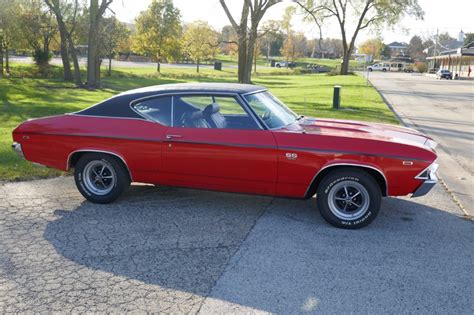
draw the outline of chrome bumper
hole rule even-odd
[[[411,197],[417,197],[425,195],[431,190],[438,181],[436,174],[435,174],[438,168],[438,164],[437,163],[433,163],[427,168],[417,176],[414,178],[424,180],[423,182],[418,188],[412,195]]]
[[[24,156],[21,145],[20,143],[15,142],[12,144],[12,148],[18,155],[18,156],[24,159]]]

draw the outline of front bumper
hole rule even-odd
[[[22,150],[21,144],[17,142],[13,142],[12,147],[12,148],[18,155],[20,157],[24,159],[25,158]]]
[[[425,195],[437,184],[438,180],[437,175],[436,177],[436,172],[438,168],[438,164],[437,163],[433,163],[427,168],[417,176],[414,178],[419,179],[424,181],[412,195],[411,197],[417,197]]]

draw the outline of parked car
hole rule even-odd
[[[436,72],[436,78],[439,79],[453,79],[453,76],[451,71],[445,69],[441,69]]]
[[[314,73],[326,73],[331,71],[331,68],[328,67],[323,65],[312,64],[308,64],[306,67],[306,71],[307,70]]]
[[[415,72],[415,66],[411,64],[407,64],[403,69],[403,71],[407,73],[411,73]]]
[[[379,212],[382,196],[424,195],[437,183],[435,143],[431,138],[415,130],[398,126],[345,120],[310,118],[297,115],[263,87],[243,84],[198,83],[162,85],[138,89],[120,94],[81,111],[62,115],[28,120],[13,130],[13,148],[28,161],[63,170],[74,169],[74,178],[78,189],[85,198],[96,203],[109,203],[117,199],[132,182],[136,182],[303,199],[316,195],[318,207],[323,217],[334,226],[353,229],[362,227],[373,221]]]
[[[379,63],[367,67],[367,70],[371,72],[372,71],[381,71],[385,72],[389,70],[390,69],[390,65],[386,63]]]
[[[294,62],[279,61],[275,63],[275,67],[277,68],[281,68],[285,67],[292,68],[296,67],[296,63]]]

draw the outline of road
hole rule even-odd
[[[371,82],[407,124],[424,132],[436,140],[439,144],[438,150],[441,177],[469,215],[474,216],[474,80],[437,80],[433,77],[416,74],[374,72],[369,74]]]
[[[127,68],[157,68],[157,63],[153,62],[140,62],[126,61],[112,60],[112,68],[118,67]],[[160,67],[167,68],[190,68],[195,69],[197,64],[176,64],[162,63]],[[9,58],[11,62],[31,64],[33,63],[33,59],[31,57],[13,56]],[[60,57],[53,57],[49,63],[53,65],[62,66],[62,61]],[[87,63],[87,59],[84,57],[78,59],[80,65],[84,65]],[[204,68],[213,69],[214,65],[206,65],[201,64],[199,68]],[[237,65],[223,65],[223,68],[237,68]],[[103,67],[108,66],[108,59],[103,61],[102,65]],[[258,66],[264,68],[270,68],[267,66]]]
[[[474,314],[474,282],[473,263],[474,223],[461,218],[462,214],[442,186],[438,186],[427,196],[415,199],[403,198],[385,198],[378,218],[368,227],[355,231],[337,229],[326,224],[318,213],[314,199],[303,201],[173,188],[134,185],[118,202],[107,205],[98,205],[85,201],[75,188],[72,176],[52,179],[0,184],[0,313],[40,313],[131,312],[211,314],[234,313],[407,313],[430,314],[437,313]]]

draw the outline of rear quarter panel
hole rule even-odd
[[[32,120],[24,123],[15,129],[13,133],[14,141],[21,143],[25,158],[30,161],[62,170],[69,170],[68,160],[71,154],[77,151],[84,151],[91,150],[111,152],[123,158],[131,172],[132,178],[136,181],[152,182],[161,166],[161,142],[166,128],[156,123],[138,119],[116,118],[70,115],[63,115]]]

